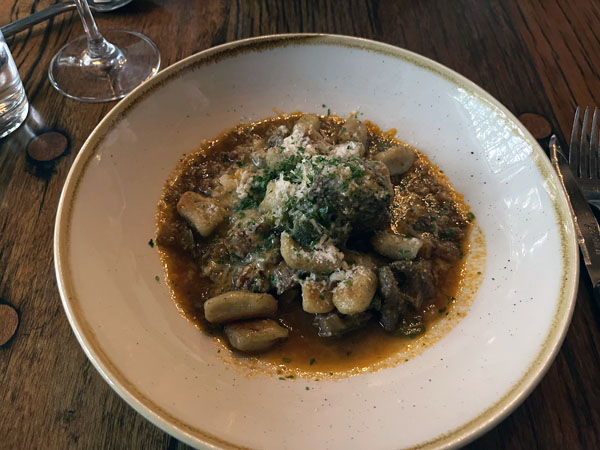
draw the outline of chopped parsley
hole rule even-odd
[[[453,241],[455,238],[456,233],[456,229],[452,228],[441,229],[439,235],[442,240]]]

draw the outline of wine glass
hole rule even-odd
[[[102,102],[120,99],[130,92],[141,83],[157,73],[160,65],[160,55],[156,46],[149,38],[137,32],[112,30],[105,32],[106,39],[99,31],[86,0],[75,0],[76,6],[83,23],[85,34],[64,45],[53,58],[48,71],[51,84],[60,92],[70,98],[90,102]]]

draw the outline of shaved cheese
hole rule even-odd
[[[296,124],[293,129],[291,134],[284,139],[281,146],[282,153],[284,157],[288,157],[302,153],[308,155],[316,154],[316,151],[309,137],[305,136],[306,128],[302,125]]]
[[[331,156],[335,156],[345,158],[356,156],[360,156],[364,155],[365,151],[364,145],[359,142],[352,141],[339,144],[331,148],[330,153]]]
[[[280,174],[279,178],[270,182],[267,186],[265,197],[259,206],[259,210],[262,212],[268,212],[272,213],[275,219],[275,222],[279,224],[284,211],[285,205],[288,200],[295,191],[296,186],[283,178],[283,174]]]
[[[333,244],[323,245],[317,244],[314,248],[313,257],[320,263],[328,263],[337,264],[343,260],[344,256],[342,252],[340,252]]]
[[[239,178],[238,185],[236,189],[236,193],[240,199],[244,199],[247,195],[252,183],[253,175],[254,177],[254,172],[249,170],[240,170],[239,173]]]

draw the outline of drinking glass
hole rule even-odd
[[[59,91],[68,97],[78,100],[92,102],[100,102],[116,100],[123,97],[144,81],[157,73],[160,65],[160,57],[157,47],[148,37],[136,32],[115,30],[105,32],[103,36],[98,29],[86,0],[75,0],[76,6],[83,23],[85,34],[63,46],[53,58],[49,68],[50,83]]]
[[[29,105],[19,74],[12,56],[4,38],[0,31],[0,138],[4,137],[13,131],[21,125],[27,116]]]

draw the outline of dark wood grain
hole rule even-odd
[[[20,322],[16,334],[0,351],[0,448],[118,448],[149,449],[186,447],[146,421],[119,398],[92,367],[71,332],[60,303],[53,269],[52,236],[58,199],[68,171],[83,141],[114,104],[86,104],[69,100],[52,89],[46,76],[50,59],[61,46],[83,32],[75,13],[67,13],[8,39],[33,109],[25,125],[0,143],[0,297],[18,310]],[[549,0],[415,0],[345,1],[135,0],[119,11],[96,15],[100,29],[127,29],[139,31],[153,39],[160,49],[164,67],[201,50],[233,40],[267,34],[295,32],[324,32],[364,37],[403,47],[431,58],[459,72],[489,91],[515,114],[532,113],[543,116],[562,140],[569,134],[575,106],[600,104],[600,1]],[[583,273],[572,324],[557,358],[539,385],[517,410],[496,427],[468,446],[473,449],[600,448],[600,312],[590,298],[591,286]],[[34,137],[46,131],[58,131],[69,138],[68,151],[52,161],[38,162],[27,156],[27,146]],[[49,5],[52,0],[10,0],[0,3],[0,23],[6,23]]]

